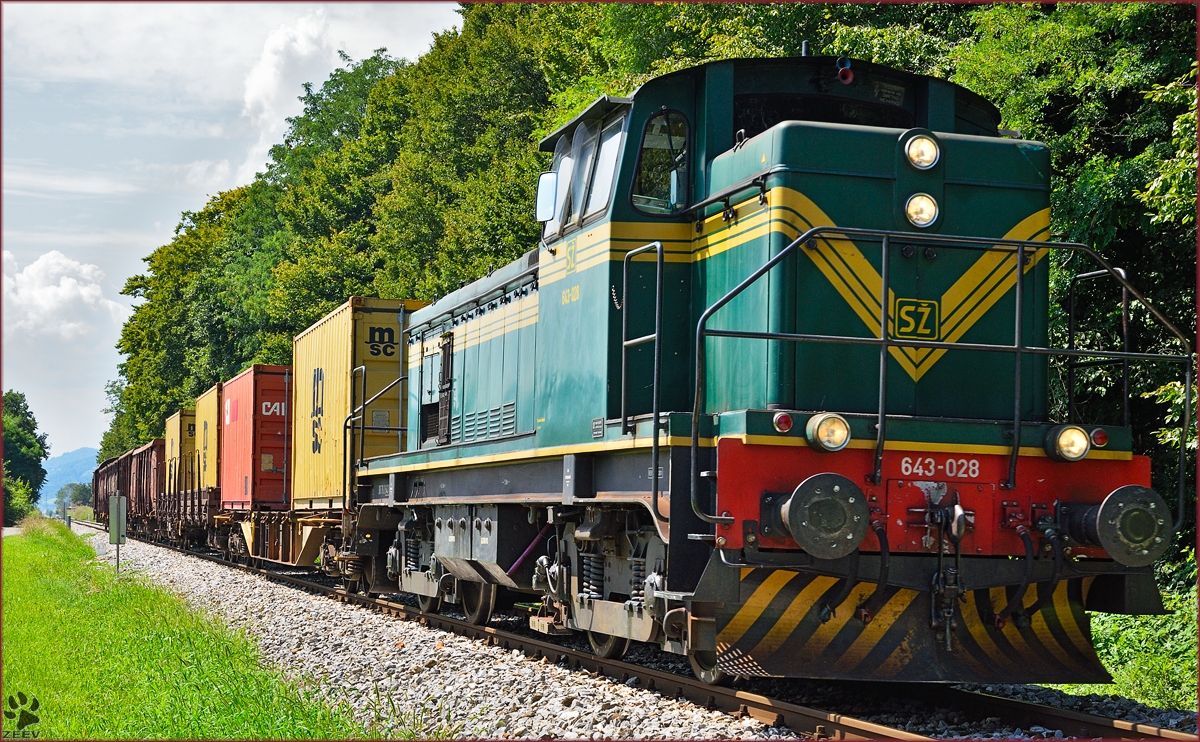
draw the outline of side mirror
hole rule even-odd
[[[557,173],[552,171],[540,173],[536,198],[536,221],[543,223],[550,221],[554,218],[557,190]]]

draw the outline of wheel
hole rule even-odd
[[[733,676],[721,670],[717,667],[715,651],[698,651],[688,655],[689,662],[696,677],[702,682],[709,685],[727,685],[733,680]]]
[[[629,638],[587,631],[587,635],[593,654],[602,659],[619,659],[625,655],[631,643]]]
[[[418,595],[417,597],[419,610],[425,613],[436,613],[441,609],[442,600],[440,596],[430,596]]]
[[[461,605],[467,621],[474,625],[485,625],[489,620],[495,605],[496,593],[495,586],[487,583],[479,583],[467,581],[458,581],[458,587],[461,597]]]

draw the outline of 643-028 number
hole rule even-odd
[[[905,476],[940,476],[966,478],[977,478],[980,474],[980,462],[976,459],[961,459],[949,458],[940,462],[932,457],[904,457],[901,461],[901,473]]]

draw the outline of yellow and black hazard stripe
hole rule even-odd
[[[739,581],[740,603],[728,603],[717,613],[717,662],[722,669],[739,675],[847,679],[902,679],[912,681],[1013,682],[1110,682],[1110,678],[1095,654],[1082,598],[1082,580],[1061,581],[1053,595],[1028,622],[1009,621],[997,630],[990,618],[1010,597],[1005,588],[972,590],[960,605],[952,636],[952,649],[947,651],[938,632],[931,627],[931,592],[889,586],[885,604],[866,625],[852,614],[875,589],[874,583],[858,582],[828,620],[822,621],[821,606],[841,591],[840,579],[781,569],[742,568]],[[1048,585],[1030,586],[1022,600],[1030,606]]]

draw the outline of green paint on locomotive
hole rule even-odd
[[[661,410],[691,410],[694,385],[694,334],[699,314],[809,227],[822,225],[1036,240],[1048,239],[1049,152],[1039,143],[998,137],[998,115],[992,105],[957,85],[856,61],[853,85],[837,82],[832,58],[779,59],[715,62],[650,80],[630,100],[603,98],[542,143],[545,151],[598,153],[595,165],[574,176],[577,219],[549,225],[545,244],[508,266],[413,314],[409,402],[408,452],[369,464],[369,471],[512,452],[612,446],[629,438],[605,422],[621,414],[621,302],[628,306],[630,338],[654,331],[655,265],[652,253],[633,260],[629,290],[622,291],[622,257],[626,251],[660,239],[666,249]],[[706,411],[714,413],[777,407],[865,414],[876,410],[879,363],[874,347],[708,339]],[[893,337],[1007,344],[1013,342],[1016,258],[1010,254],[939,248],[935,254],[892,244],[888,329]],[[880,245],[842,240],[803,250],[716,314],[710,328],[872,336],[879,334]],[[1012,355],[896,349],[889,361],[889,410],[891,414],[993,420],[1012,415]],[[1044,250],[1032,254],[1025,275],[1023,342],[1046,345],[1049,265]],[[888,436],[1002,445],[995,425],[896,426]],[[652,344],[629,352],[627,399],[631,415],[651,411]],[[1023,419],[1038,422],[1047,419],[1046,359],[1026,356],[1022,374]],[[929,169],[917,170],[906,160],[904,144],[919,133],[937,140],[941,158]],[[915,192],[933,196],[940,212],[930,228],[916,229],[904,217],[905,202]],[[756,185],[731,192],[729,205],[714,203],[698,214],[684,208],[765,173],[763,200]],[[678,176],[663,170],[664,153],[686,165]],[[1114,435],[1111,447],[1127,446],[1127,436]],[[683,153],[678,152],[680,123],[686,128]],[[657,149],[642,152],[646,132]],[[855,120],[858,124],[821,122],[832,118]]]

